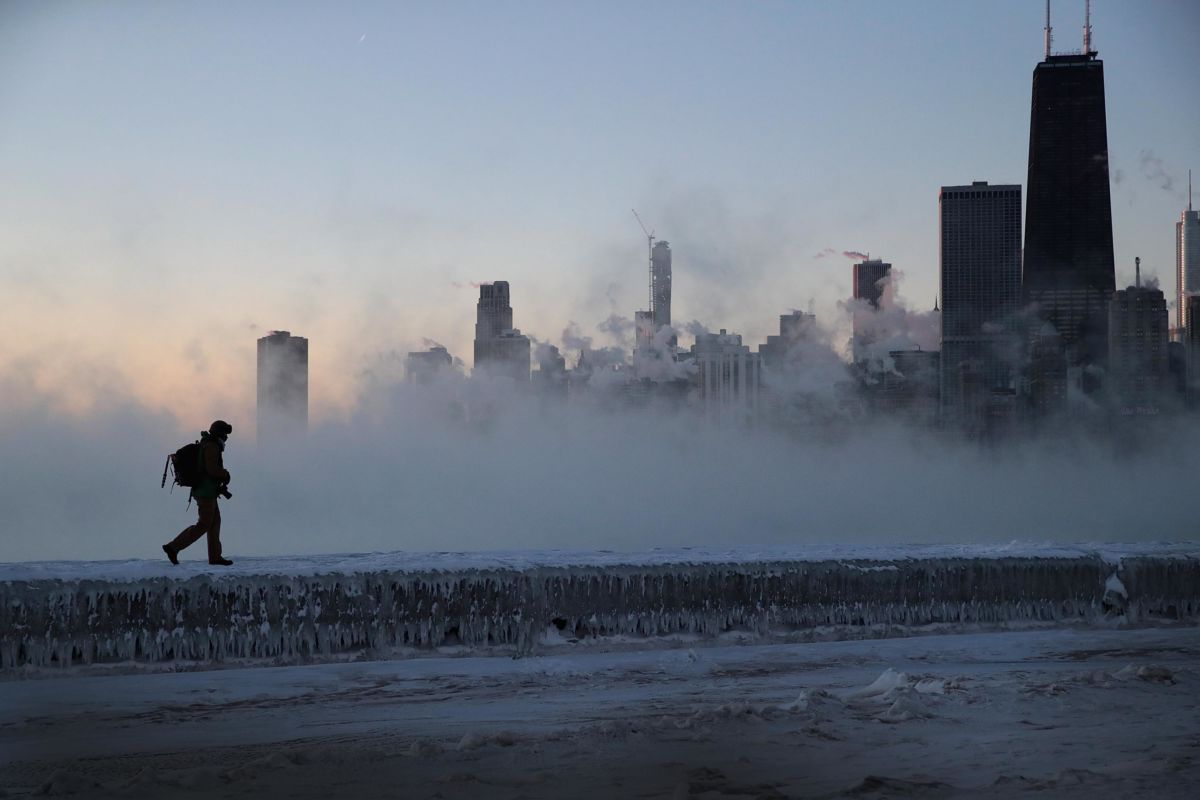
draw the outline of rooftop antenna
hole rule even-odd
[[[653,271],[653,245],[655,238],[654,232],[647,229],[647,228],[635,209],[631,210],[646,236],[648,241],[649,284],[649,291],[650,303],[648,308],[652,313],[654,310]]]
[[[1192,211],[1192,171],[1193,170],[1189,169],[1189,177],[1188,198],[1189,202],[1188,209],[1189,212]]]
[[[1090,0],[1085,0],[1085,24],[1083,30],[1083,51],[1085,56],[1091,56],[1093,52],[1091,44],[1091,36],[1092,30],[1090,22]]]
[[[1135,257],[1135,286],[1140,289],[1141,288],[1140,277],[1140,257]]]
[[[1045,60],[1048,60],[1051,54],[1052,35],[1050,5],[1050,0],[1046,0],[1046,23],[1044,29],[1044,54]]]

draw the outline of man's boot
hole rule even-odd
[[[173,565],[178,565],[179,563],[177,557],[178,553],[171,544],[163,544],[162,548]]]
[[[223,557],[219,557],[216,559],[210,559],[210,564],[212,565],[229,566],[233,564],[233,561]]]

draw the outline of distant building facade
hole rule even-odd
[[[409,383],[428,384],[433,382],[443,369],[450,369],[453,365],[453,359],[445,347],[436,345],[424,351],[408,352],[406,360],[405,378]]]
[[[865,307],[860,303],[856,304],[853,314],[853,328],[852,351],[853,358],[856,363],[866,358],[867,349],[874,340],[875,336],[872,317],[879,310],[884,290],[884,280],[890,275],[892,264],[878,259],[866,259],[852,266],[852,295],[854,300],[867,302]]]
[[[781,372],[798,363],[801,357],[799,345],[812,334],[816,326],[816,315],[798,311],[779,316],[779,334],[768,335],[766,342],[759,346],[758,350],[763,370]]]
[[[1024,379],[1028,410],[1035,419],[1052,419],[1065,411],[1067,406],[1068,368],[1066,349],[1061,336],[1051,323],[1043,322],[1041,327],[1031,338],[1029,346],[1029,361]]]
[[[526,383],[530,378],[530,340],[513,327],[513,314],[510,297],[510,288],[507,281],[498,281],[481,285],[478,303],[474,345],[474,364],[476,370],[510,377],[519,382]]]
[[[873,407],[879,412],[901,418],[923,427],[931,427],[936,424],[939,414],[941,372],[939,351],[914,350],[890,351],[891,368],[882,373],[877,384],[870,393]]]
[[[307,431],[309,370],[308,365],[308,338],[295,336],[286,331],[273,331],[257,340],[257,437],[260,444],[278,443]]]
[[[1179,332],[1180,339],[1184,338],[1183,330],[1187,327],[1187,315],[1188,297],[1200,294],[1200,211],[1192,210],[1191,193],[1191,177],[1189,172],[1189,200],[1188,209],[1181,213],[1181,218],[1176,224],[1176,264],[1177,292],[1176,327]]]
[[[1200,407],[1200,295],[1188,295],[1187,300],[1186,326],[1185,324],[1186,337],[1184,343],[1186,349],[1187,401],[1192,408]]]
[[[1168,389],[1169,362],[1168,343],[1168,313],[1162,290],[1136,286],[1115,292],[1110,304],[1108,322],[1109,350],[1108,371],[1109,377],[1108,386],[1109,396],[1123,413],[1157,413]]]
[[[672,254],[668,241],[662,240],[654,244],[651,257],[651,285],[652,311],[655,332],[664,327],[670,327],[672,323],[671,307],[672,303]]]
[[[1019,185],[989,185],[985,180],[968,185],[942,187],[939,194],[941,324],[942,334],[941,369],[941,399],[943,411],[950,418],[962,414],[961,365],[965,360],[979,361],[980,378],[987,389],[1012,388],[1015,341],[1014,322],[1021,300],[1021,189]]]
[[[743,343],[741,335],[728,333],[722,328],[719,333],[703,333],[698,335],[692,349],[692,355],[697,369],[696,376],[699,398],[705,416],[711,419],[749,419],[758,409],[762,381],[760,356]]]

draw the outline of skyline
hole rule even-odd
[[[996,7],[983,4],[924,5],[919,20],[879,4],[726,7],[661,5],[633,16],[633,6],[554,8],[540,22],[562,34],[535,57],[519,47],[536,4],[515,9],[500,31],[514,38],[478,39],[494,20],[481,6],[394,10],[363,4],[335,17],[307,7],[277,24],[278,44],[253,40],[232,22],[251,23],[262,8],[235,12],[228,31],[190,8],[145,15],[77,6],[4,12],[17,20],[0,35],[14,80],[0,87],[16,122],[0,132],[0,154],[10,191],[0,221],[0,267],[16,301],[0,323],[0,375],[31,363],[36,387],[58,400],[130,386],[136,400],[161,410],[197,368],[226,377],[224,393],[185,413],[207,414],[226,403],[248,414],[253,407],[253,341],[271,329],[290,329],[313,340],[313,414],[325,418],[353,403],[357,377],[371,365],[435,339],[464,361],[470,345],[476,281],[509,280],[517,328],[553,345],[569,321],[603,344],[595,325],[613,312],[629,319],[645,304],[645,240],[628,210],[633,205],[674,251],[674,318],[738,332],[754,347],[773,332],[779,315],[800,308],[830,325],[850,292],[851,250],[895,263],[901,294],[914,310],[927,311],[937,292],[937,192],[941,185],[1023,183],[1028,147],[1029,78],[1041,54],[1042,2]],[[1117,286],[1133,283],[1133,257],[1173,296],[1174,224],[1186,205],[1186,167],[1200,161],[1200,111],[1180,103],[1200,55],[1168,46],[1200,13],[1185,3],[1161,3],[1136,11],[1100,1],[1093,9],[1093,43],[1106,65]],[[429,89],[406,83],[415,128],[385,114],[387,78],[409,74],[395,67],[440,44],[501,65],[490,75],[460,75],[449,56]],[[810,75],[847,25],[859,33],[859,49],[893,55],[888,69],[838,60],[838,74]],[[684,57],[664,67],[636,48],[625,55],[599,47],[666,31],[643,21],[678,14],[658,54]],[[953,33],[935,53],[926,35],[906,50],[891,37],[935,16]],[[1084,4],[1055,2],[1055,49],[1071,49]],[[649,58],[674,91],[650,96],[632,79]],[[222,122],[188,127],[236,77]],[[213,283],[210,324],[182,323],[196,307],[197,286]],[[850,90],[887,114],[845,119]],[[194,55],[215,41],[224,43],[206,83]],[[402,29],[408,32],[404,52],[367,50]],[[420,38],[467,7],[453,37]],[[323,58],[298,71],[295,58],[316,42]],[[977,72],[952,68],[965,51],[983,64]],[[46,103],[71,85],[79,105]],[[665,95],[673,113],[639,117]],[[803,116],[823,98],[835,119]],[[707,41],[732,45],[727,58],[712,59]],[[114,72],[127,81],[104,94],[101,83]],[[167,98],[173,77],[195,92]],[[773,60],[802,70],[753,71]],[[450,130],[458,135],[439,150],[434,139]],[[411,141],[386,142],[398,130]]]

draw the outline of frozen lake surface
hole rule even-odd
[[[863,797],[1192,797],[1200,779],[1200,629],[1186,625],[1134,628],[1116,625],[801,644],[759,644],[731,635],[692,646],[662,642],[658,649],[601,652],[580,642],[526,658],[433,656],[408,660],[100,675],[84,670],[0,682],[0,796],[76,793],[86,797],[614,798]]]

